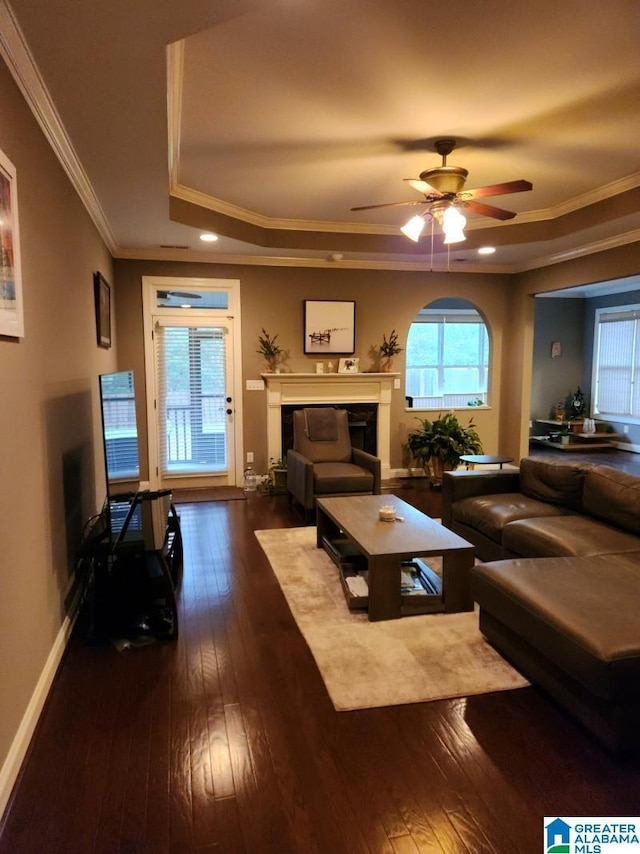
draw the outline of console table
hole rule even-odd
[[[584,452],[601,451],[616,447],[615,441],[620,438],[619,434],[614,432],[607,432],[603,429],[597,429],[595,433],[582,433],[580,429],[584,420],[574,420],[567,422],[549,419],[536,419],[536,423],[544,425],[546,429],[555,428],[555,433],[567,424],[570,429],[567,441],[563,443],[555,441],[548,436],[530,436],[530,442],[534,444],[543,445],[554,450],[566,451],[577,451]],[[606,424],[596,420],[596,426]]]
[[[176,591],[181,579],[183,552],[179,518],[172,503],[170,490],[118,494],[109,497],[80,549],[80,558],[88,563],[91,570],[87,605],[89,625],[88,634],[92,639],[146,637],[158,639],[176,639],[178,634]]]

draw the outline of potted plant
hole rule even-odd
[[[561,427],[557,434],[557,441],[561,444],[566,445],[570,443],[571,432],[570,428],[570,424],[567,422],[563,422]]]
[[[271,494],[286,494],[287,490],[287,463],[286,458],[280,458],[276,459],[270,458],[268,474],[264,487],[265,492]]]
[[[387,339],[386,334],[383,334],[383,341],[379,348],[380,354],[380,370],[383,372],[391,372],[393,356],[399,354],[404,349],[399,346],[398,336],[394,328]]]
[[[444,470],[453,470],[458,467],[462,455],[482,453],[483,448],[475,425],[471,418],[467,426],[462,426],[452,411],[440,415],[432,421],[418,418],[421,427],[408,435],[408,448],[414,458],[418,461],[425,471],[429,471],[432,486],[441,486],[442,478]]]
[[[259,348],[255,351],[264,357],[266,366],[266,372],[271,373],[276,372],[280,358],[283,352],[282,348],[276,343],[278,335],[270,336],[263,327],[261,333],[258,337]]]

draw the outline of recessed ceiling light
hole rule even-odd
[[[218,236],[216,234],[210,233],[204,233],[199,236],[201,241],[208,242],[215,242],[218,240]]]
[[[485,247],[481,247],[477,250],[478,254],[483,255],[488,255],[492,254],[496,252],[496,248],[491,246],[483,246]]]

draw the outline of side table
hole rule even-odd
[[[503,464],[512,462],[514,457],[503,455],[487,455],[481,454],[479,455],[464,455],[460,457],[461,462],[465,463],[467,469],[473,465],[492,465],[499,464],[500,469],[502,469]]]

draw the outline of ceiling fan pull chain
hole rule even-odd
[[[433,265],[434,243],[434,219],[435,218],[431,217],[431,240],[430,263],[430,272],[433,272]]]

